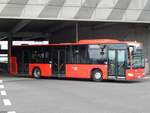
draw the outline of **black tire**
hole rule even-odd
[[[41,70],[38,68],[34,68],[32,73],[34,78],[35,78],[39,79],[41,76]]]
[[[103,81],[102,75],[101,71],[97,70],[93,70],[95,71],[92,71],[92,73],[91,77],[93,81],[98,81],[96,82]]]

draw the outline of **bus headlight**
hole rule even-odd
[[[131,73],[128,73],[129,78],[130,77],[133,77],[135,75]]]
[[[138,79],[142,78],[140,77],[142,76],[138,76]]]

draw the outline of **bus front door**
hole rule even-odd
[[[65,49],[61,48],[61,49],[58,48],[54,50],[53,53],[53,59],[52,68],[53,72],[52,70],[53,73],[53,76],[60,77],[64,77],[65,73]]]
[[[125,79],[125,74],[126,66],[125,67],[126,62],[125,64],[126,60],[125,60],[126,58],[126,54],[125,56],[126,51],[122,49],[116,50],[118,49],[110,49],[112,50],[108,50],[108,78],[111,79],[115,79],[113,80],[120,79]]]

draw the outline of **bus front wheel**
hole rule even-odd
[[[99,70],[95,70],[93,71],[92,72],[92,80],[94,81],[98,81],[96,82],[101,81],[103,80],[101,71]]]
[[[34,68],[33,71],[33,76],[36,78],[40,78],[41,76],[41,70],[38,68]]]

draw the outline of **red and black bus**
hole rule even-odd
[[[106,39],[99,39],[97,40],[81,40],[77,43],[65,43],[59,44],[37,45],[25,45],[13,46],[11,50],[10,67],[10,73],[14,75],[26,74],[27,76],[32,77],[38,78],[43,77],[53,77],[74,78],[78,78],[91,79],[95,81],[108,80],[116,80],[120,79],[127,80],[135,80],[139,78],[144,78],[144,69],[145,67],[143,49],[141,43],[132,42],[128,42],[116,40]]]

